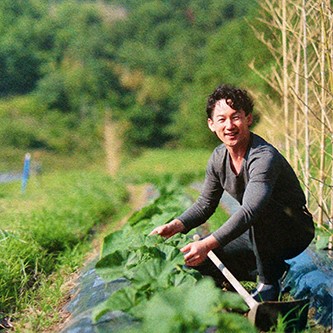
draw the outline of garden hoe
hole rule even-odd
[[[279,317],[282,317],[285,324],[286,325],[285,332],[301,331],[305,329],[307,322],[307,318],[309,305],[309,301],[307,299],[284,302],[273,301],[257,302],[223,264],[217,256],[211,251],[207,255],[244,300],[250,308],[248,314],[248,318],[260,331],[269,331],[272,327],[276,325]]]

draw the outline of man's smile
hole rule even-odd
[[[228,137],[233,138],[237,136],[238,134],[238,132],[225,132],[224,135]]]

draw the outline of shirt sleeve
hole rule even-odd
[[[184,224],[185,228],[184,234],[192,229],[206,222],[209,218],[215,211],[218,205],[222,195],[223,189],[217,173],[215,169],[217,155],[213,153],[207,165],[205,179],[202,191],[195,203],[182,214],[177,218]]]
[[[237,238],[254,224],[258,215],[262,212],[271,198],[276,181],[281,171],[281,161],[278,155],[273,150],[265,150],[261,151],[258,151],[251,159],[246,167],[248,174],[248,182],[245,189],[243,197],[242,204],[236,212],[218,229],[212,234],[222,246]]]

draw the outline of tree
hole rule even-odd
[[[220,54],[209,55],[210,50],[205,46],[217,32],[221,31],[215,42],[228,31],[228,22],[234,21],[236,17],[245,15],[255,6],[255,2],[241,1],[226,1],[209,0],[204,2],[197,0],[188,0],[180,3],[173,1],[151,0],[143,3],[130,1],[120,2],[128,6],[128,16],[112,30],[113,40],[113,61],[119,80],[120,85],[124,88],[129,101],[135,100],[138,106],[134,108],[130,105],[123,110],[123,117],[128,121],[132,133],[138,131],[137,135],[129,134],[138,145],[146,147],[167,144],[172,144],[196,146],[201,145],[204,140],[196,135],[196,139],[187,137],[198,132],[197,123],[201,123],[202,117],[191,106],[198,107],[192,100],[200,101],[190,93],[195,92],[203,94],[199,96],[204,101],[206,96],[207,86],[197,82],[206,76],[210,76],[213,65],[207,58],[222,62],[226,58],[232,58],[234,54],[228,48],[219,49]],[[143,131],[141,122],[137,119],[144,119],[147,127],[145,137],[138,135]],[[238,64],[234,68],[240,68],[240,72],[249,72],[247,65],[243,67]],[[209,132],[203,131],[205,139]],[[117,109],[115,105],[111,105],[111,109]],[[231,72],[233,65],[228,63]],[[201,92],[199,87],[205,87]],[[217,77],[222,76],[219,72]]]
[[[40,68],[42,60],[38,51],[39,45],[35,44],[36,30],[36,26],[38,26],[38,20],[42,17],[45,10],[45,4],[34,1],[11,1],[5,0],[0,3],[0,65],[0,73],[1,77],[0,86],[0,94],[3,96],[11,94],[24,93],[30,92],[35,88],[37,80],[41,77]]]

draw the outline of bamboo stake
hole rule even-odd
[[[329,27],[330,27],[329,32],[329,36],[328,40],[329,42],[329,46],[328,50],[330,50],[328,59],[329,81],[329,90],[332,97],[333,91],[333,22],[332,24],[333,15],[331,6],[331,2],[328,0],[327,3]],[[333,191],[331,188],[331,194],[330,203],[331,209],[330,213],[329,226],[332,231],[333,229]],[[331,131],[331,150],[333,153],[333,131]],[[332,163],[331,168],[331,181],[333,184],[333,163],[331,162]],[[333,247],[333,237],[331,237],[331,250]],[[333,120],[331,120],[331,125],[331,129],[333,126]],[[332,109],[331,112],[332,114]]]
[[[274,37],[275,44],[271,38],[265,41],[265,34],[255,31],[258,38],[265,43],[276,62],[269,76],[266,77],[254,68],[254,64],[249,65],[281,96],[283,114],[286,130],[286,135],[282,141],[285,148],[286,157],[291,158],[296,172],[300,176],[300,180],[304,185],[307,202],[311,196],[310,209],[317,217],[318,223],[322,224],[327,217],[333,229],[333,193],[332,189],[333,175],[332,155],[333,145],[333,25],[332,6],[330,0],[294,0],[263,0],[260,4],[265,15],[260,18],[270,28],[270,35]],[[263,115],[263,120],[273,133],[277,123],[270,123],[266,121],[271,118]],[[277,105],[277,115],[281,116]],[[269,128],[265,129],[269,132]]]
[[[309,172],[310,166],[310,149],[309,126],[309,120],[308,99],[309,101],[308,94],[308,65],[307,60],[308,62],[307,55],[307,27],[306,4],[305,0],[302,0],[302,7],[303,29],[303,54],[304,76],[304,108],[303,110],[305,118],[305,173],[304,177],[305,189],[305,194],[307,202],[309,202],[309,182],[310,170]]]
[[[293,131],[294,151],[294,155],[293,164],[295,172],[298,173],[299,169],[298,164],[299,156],[298,137],[299,133],[298,118],[298,107],[299,105],[298,100],[294,94],[293,102],[294,106],[293,112],[294,116],[293,125]],[[301,52],[301,44],[297,42],[297,53],[295,67],[295,74],[296,72],[294,83],[294,87],[296,95],[299,95],[299,81],[300,76],[298,74],[300,70]]]
[[[322,1],[321,6],[321,58],[320,65],[321,87],[321,126],[320,149],[320,158],[319,191],[319,205],[322,209],[320,208],[317,222],[320,227],[323,223],[323,215],[324,193],[324,187],[325,175],[324,171],[325,167],[325,116],[326,112],[325,108],[326,102],[325,77],[325,58],[326,60],[325,51],[325,38],[326,40],[325,31],[325,25],[323,13],[325,4]]]
[[[287,47],[287,43],[286,20],[286,0],[282,0],[282,39],[283,61],[283,100],[284,118],[286,135],[285,136],[285,142],[286,158],[290,161],[290,137],[289,114],[288,91],[288,68]]]

